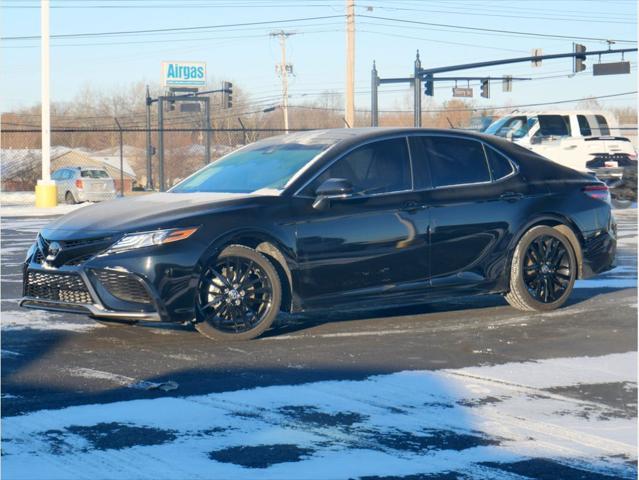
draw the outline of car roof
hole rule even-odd
[[[437,134],[455,135],[478,138],[485,140],[493,138],[482,134],[456,129],[419,128],[413,127],[359,127],[357,128],[342,128],[315,130],[311,130],[272,137],[261,141],[260,143],[272,144],[297,143],[307,145],[332,145],[340,143],[356,143],[366,140],[370,140],[394,135]]]

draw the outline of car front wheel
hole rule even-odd
[[[215,340],[248,340],[259,336],[271,326],[279,312],[282,295],[280,280],[276,270],[267,258],[253,249],[239,245],[231,245],[225,249],[205,267],[199,281],[195,306],[195,328],[206,337]]]
[[[531,229],[523,235],[516,248],[512,259],[510,277],[510,290],[506,296],[507,301],[515,308],[526,311],[549,311],[558,308],[565,303],[572,291],[577,274],[577,263],[575,254],[569,240],[554,228],[547,226],[538,226]]]

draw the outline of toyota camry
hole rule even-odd
[[[517,310],[546,311],[560,307],[569,298],[575,281],[612,268],[616,247],[616,227],[607,186],[590,176],[556,164],[526,149],[496,137],[453,130],[376,128],[319,130],[274,137],[245,146],[202,168],[166,192],[123,198],[82,208],[54,221],[40,232],[24,263],[23,307],[86,314],[109,325],[141,321],[192,322],[198,331],[214,340],[239,340],[257,337],[270,327],[280,312],[335,311],[422,303],[459,296],[500,293]]]

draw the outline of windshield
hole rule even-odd
[[[230,154],[200,170],[174,187],[170,191],[176,193],[207,192],[230,193],[250,193],[264,189],[281,190],[294,175],[305,165],[329,146],[325,144],[277,143],[267,141],[254,144]]]
[[[508,138],[511,134],[513,139],[520,139],[527,135],[531,127],[537,123],[537,117],[515,116],[510,116],[508,117],[504,117],[495,122],[486,129],[485,133],[505,138]]]

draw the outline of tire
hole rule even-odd
[[[71,205],[75,204],[77,203],[73,195],[70,191],[67,191],[65,195],[65,203]]]
[[[111,320],[97,319],[93,319],[97,322],[105,326],[118,328],[132,326],[136,325],[139,322],[136,320]]]
[[[612,202],[612,207],[615,209],[624,209],[628,208],[632,205],[632,201],[631,200],[621,199],[614,199],[613,197]]]
[[[535,226],[525,233],[518,243],[512,258],[510,276],[510,289],[505,298],[511,306],[523,311],[534,311],[541,312],[555,310],[565,303],[572,291],[577,274],[577,263],[575,254],[569,240],[554,228],[547,226]]]
[[[248,340],[258,337],[272,325],[279,312],[282,298],[282,288],[278,273],[275,268],[266,257],[253,249],[239,245],[231,245],[225,249],[204,268],[198,284],[195,302],[195,327],[203,336],[216,341],[237,341]]]

